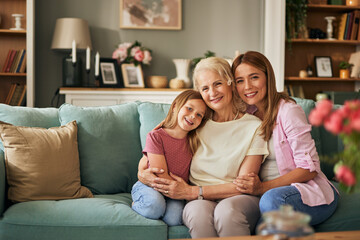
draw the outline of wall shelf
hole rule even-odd
[[[26,30],[14,30],[4,29],[0,29],[0,34],[15,34],[24,35],[26,34]]]
[[[360,8],[360,6],[355,6],[337,5],[331,5],[313,4],[308,4],[308,11],[318,11],[316,12],[324,11],[329,12],[333,11],[336,12],[343,11],[345,12],[355,10],[359,10]]]
[[[25,73],[0,73],[0,76],[16,77],[25,77],[28,75]]]
[[[350,78],[342,79],[344,78],[334,77],[329,78],[327,77],[308,77],[304,78],[296,77],[285,77],[285,81],[302,81],[300,82],[307,81],[322,81],[329,82],[327,81],[338,82],[351,82],[360,81],[360,79],[358,78]]]
[[[312,43],[327,44],[338,44],[359,45],[360,43],[360,41],[356,40],[336,40],[318,39],[291,39],[291,43],[309,43],[314,44]]]

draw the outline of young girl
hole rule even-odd
[[[196,150],[198,145],[198,140],[195,132],[196,128],[203,126],[209,115],[209,111],[199,92],[192,90],[186,90],[178,95],[173,102],[167,115],[160,128],[152,131],[147,135],[146,144],[143,152],[147,157],[149,167],[154,167],[164,169],[164,173],[158,175],[160,178],[173,179],[168,173],[172,173],[183,178],[188,183],[190,165],[192,157]],[[167,191],[164,195],[139,181],[132,187],[133,210],[145,217],[153,219],[161,219],[170,226],[182,225],[182,213],[184,205],[184,201],[171,199],[166,197]]]

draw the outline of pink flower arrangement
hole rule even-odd
[[[147,48],[141,46],[141,43],[137,41],[133,42],[135,43],[131,43],[127,42],[119,44],[118,46],[113,53],[112,56],[113,59],[117,59],[119,63],[134,63],[135,65],[142,64],[149,64],[152,59],[151,52],[151,50]]]
[[[339,160],[334,169],[335,175],[343,188],[350,192],[359,190],[359,185],[356,181],[360,179],[360,100],[356,100],[346,101],[343,107],[333,111],[333,105],[331,101],[327,100],[323,100],[317,104],[316,108],[312,110],[309,116],[309,120],[312,125],[317,126],[324,125],[325,129],[336,135],[339,135],[343,141],[344,145],[344,151],[336,156]]]

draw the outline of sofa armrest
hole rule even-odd
[[[5,210],[6,192],[5,190],[6,184],[5,168],[5,164],[4,153],[0,148],[0,218]]]

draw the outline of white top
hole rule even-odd
[[[280,176],[280,175],[277,164],[276,159],[273,141],[273,137],[272,136],[268,142],[268,146],[269,154],[263,163],[262,162],[261,168],[259,174],[261,181],[268,181],[276,178]]]
[[[225,122],[215,122],[209,119],[204,127],[197,131],[200,142],[199,147],[193,158],[190,169],[190,182],[195,185],[201,186],[231,183],[238,175],[241,164],[246,155],[264,155],[264,159],[268,154],[267,143],[259,134],[258,128],[261,124],[261,120],[254,116],[246,113],[244,116],[236,120]]]

